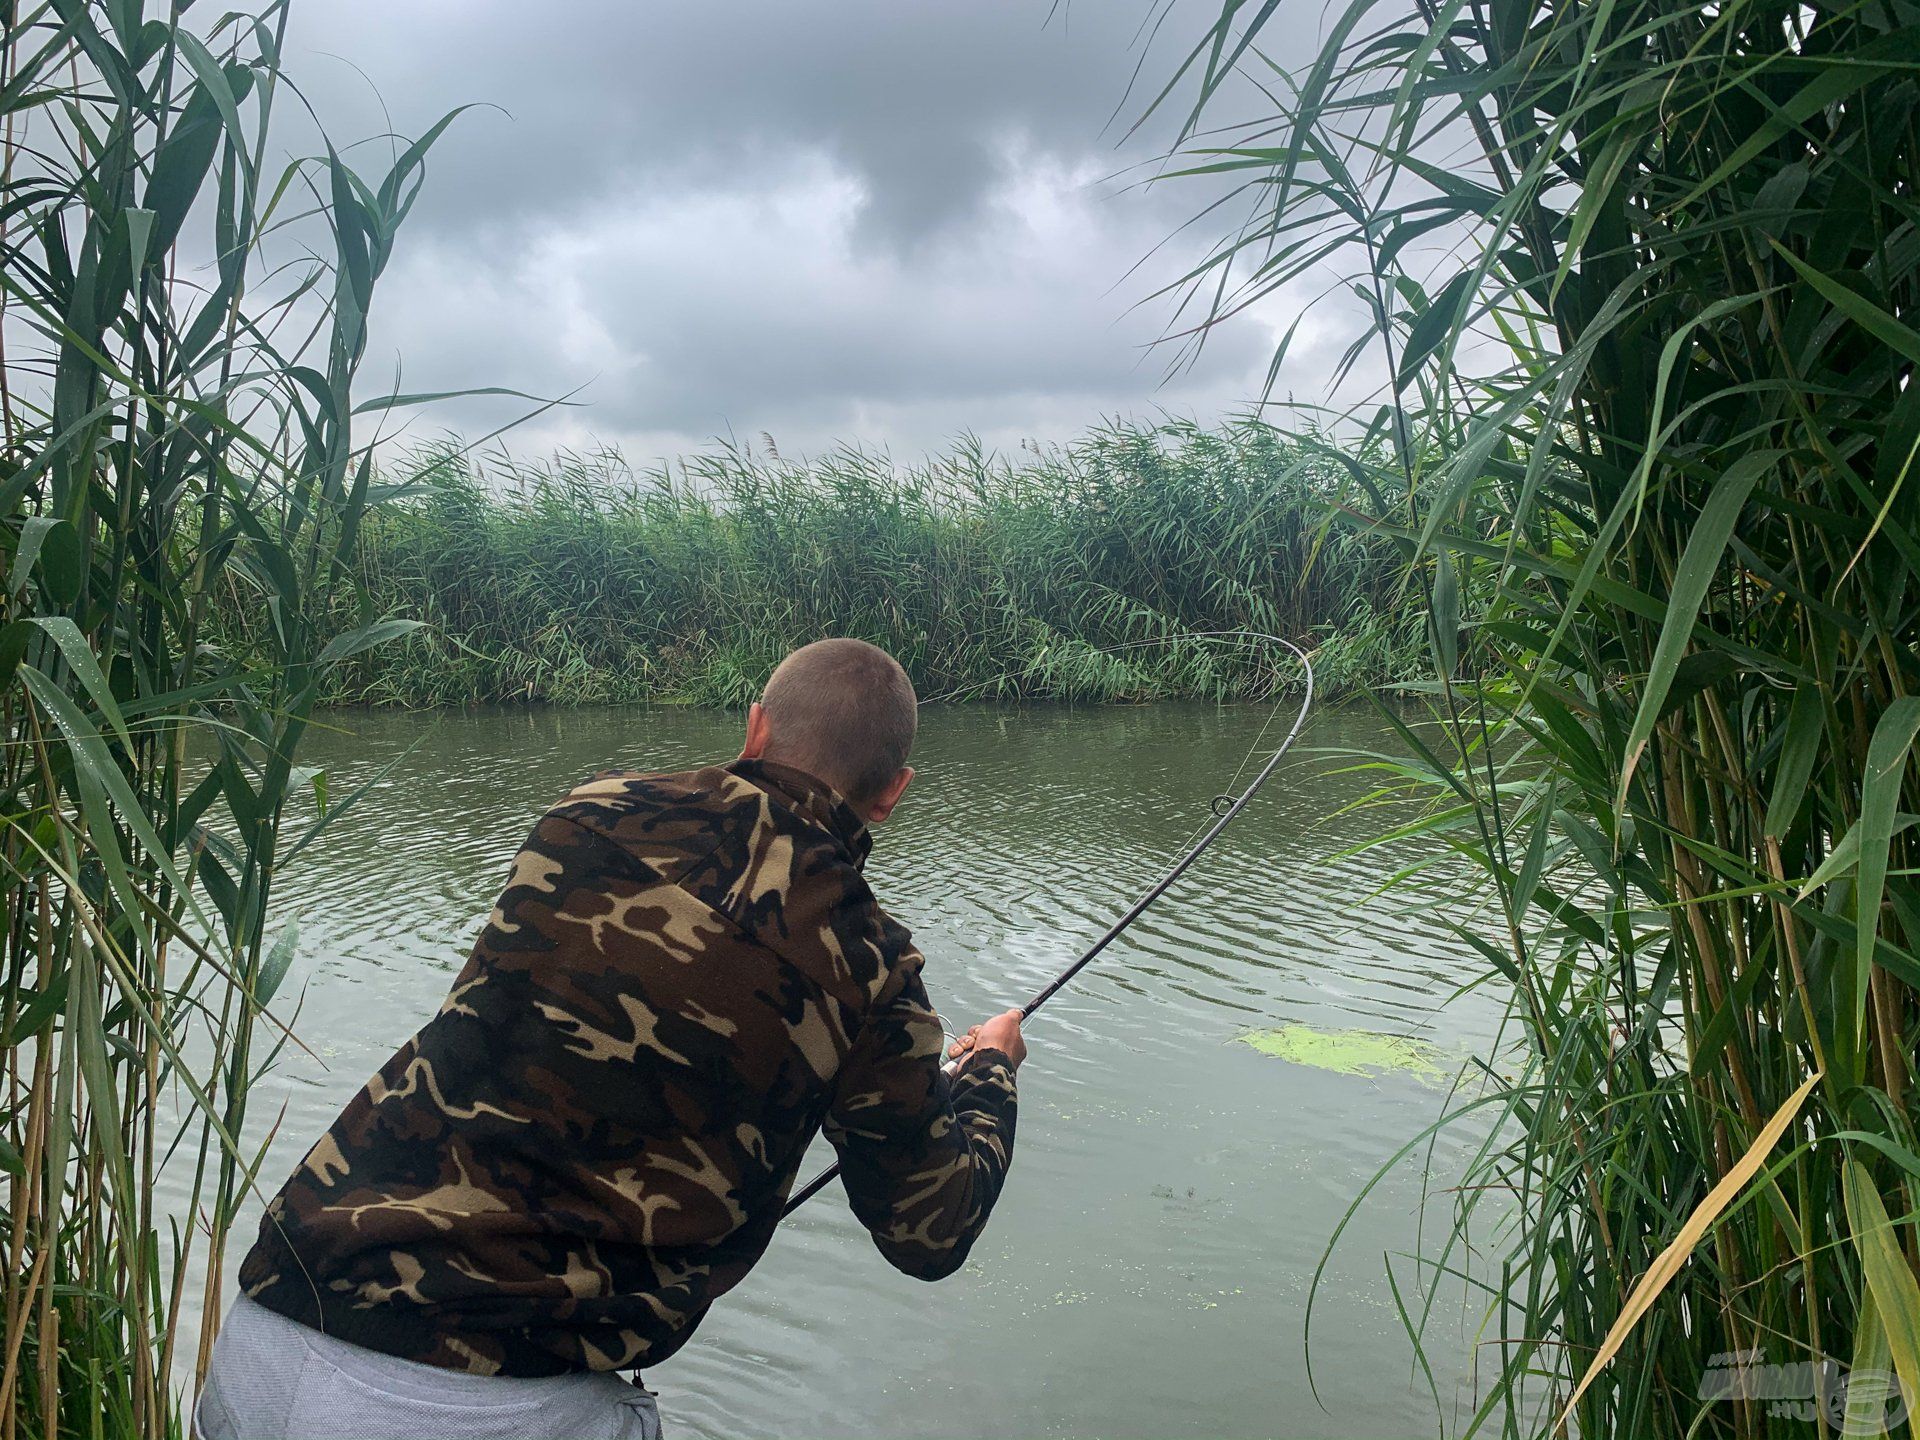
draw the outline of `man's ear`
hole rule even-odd
[[[758,702],[750,704],[745,740],[740,756],[744,760],[756,760],[764,757],[770,734],[770,724],[765,710]]]
[[[885,822],[902,797],[916,772],[910,767],[902,767],[885,788],[864,806],[865,818],[874,823]]]

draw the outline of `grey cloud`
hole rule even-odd
[[[657,180],[719,182],[791,146],[824,150],[871,183],[872,205],[889,217],[886,228],[910,235],[967,210],[992,182],[989,156],[1005,135],[1019,133],[1038,149],[1121,158],[1101,132],[1136,56],[1132,43],[1150,0],[1104,0],[1049,23],[1047,0],[986,0],[965,4],[911,4],[893,0],[731,0],[709,5],[573,0],[530,9],[506,0],[331,0],[297,9],[292,49],[315,54],[307,88],[360,112],[370,103],[365,80],[321,53],[339,54],[367,73],[403,130],[417,129],[454,105],[481,100],[511,113],[473,115],[440,158],[434,216],[487,222],[538,214],[581,195],[600,198]]]
[[[855,439],[911,453],[963,430],[1064,439],[1105,414],[1182,410],[1206,419],[1243,405],[1259,388],[1273,336],[1293,315],[1283,301],[1218,334],[1197,366],[1161,383],[1169,352],[1147,350],[1169,320],[1165,304],[1140,302],[1190,264],[1217,226],[1181,236],[1130,274],[1201,200],[1191,187],[1138,188],[1109,177],[1151,160],[1160,134],[1117,146],[1108,122],[1139,56],[1135,36],[1152,0],[1085,0],[1048,25],[1049,0],[916,4],[895,0],[721,0],[708,4],[567,0],[538,8],[501,0],[296,0],[290,58],[301,84],[336,135],[383,129],[377,89],[397,131],[414,134],[457,103],[499,104],[462,117],[435,150],[425,190],[376,303],[369,380],[383,385],[401,361],[411,389],[503,383],[552,395],[586,382],[586,408],[548,415],[521,433],[516,448],[607,437],[647,448],[770,429],[791,449]],[[452,403],[417,422],[477,432],[509,417],[501,404]],[[1168,35],[1146,69],[1163,76],[1184,40]],[[1190,27],[1210,8],[1201,2],[1174,11]]]

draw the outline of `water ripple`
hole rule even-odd
[[[1366,787],[1302,752],[1172,894],[1031,1025],[1017,1164],[999,1213],[962,1275],[933,1292],[888,1273],[836,1195],[784,1226],[765,1262],[655,1377],[672,1430],[688,1436],[935,1433],[1332,1435],[1429,1431],[1377,1257],[1410,1248],[1418,1179],[1391,1183],[1359,1220],[1315,1328],[1323,1413],[1308,1394],[1298,1352],[1305,1286],[1328,1235],[1369,1174],[1434,1115],[1437,1096],[1408,1078],[1355,1079],[1292,1067],[1228,1042],[1247,1028],[1287,1023],[1419,1033],[1456,1053],[1487,1042],[1497,1018],[1486,997],[1442,1003],[1477,972],[1476,960],[1432,913],[1389,911],[1369,894],[1409,853],[1328,859],[1367,833],[1367,816],[1330,817]],[[281,890],[273,923],[301,926],[288,994],[302,994],[298,1027],[313,1054],[288,1049],[255,1095],[256,1116],[284,1113],[262,1176],[269,1188],[373,1069],[433,1011],[491,904],[515,848],[541,809],[588,772],[614,765],[678,769],[734,752],[736,719],[657,710],[334,716],[303,758],[328,767],[336,799],[419,742],[302,861]],[[884,902],[922,942],[937,1003],[955,1024],[1024,1000],[1081,951],[1173,860],[1260,731],[1262,710],[1159,705],[1137,709],[933,710],[925,715],[913,792],[878,841],[869,874]],[[1313,722],[1306,744],[1393,745],[1371,718],[1330,711]],[[165,1180],[183,1210],[185,1176],[170,1168]]]

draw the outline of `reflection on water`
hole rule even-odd
[[[1330,1265],[1313,1321],[1314,1399],[1302,1350],[1305,1296],[1327,1240],[1370,1174],[1437,1115],[1444,1091],[1413,1075],[1349,1076],[1298,1066],[1229,1041],[1250,1027],[1369,1028],[1423,1037],[1450,1067],[1492,1033],[1491,1002],[1473,997],[1440,1008],[1476,965],[1438,922],[1367,900],[1389,866],[1381,856],[1328,862],[1371,822],[1327,819],[1362,788],[1311,747],[1394,744],[1369,716],[1328,711],[1240,823],[1162,903],[1031,1025],[1015,1166],[991,1227],[961,1275],[930,1288],[888,1270],[832,1190],[785,1225],[759,1269],[720,1305],[692,1344],[648,1379],[676,1436],[864,1435],[1331,1436],[1433,1433],[1435,1405],[1403,1337],[1382,1261],[1390,1252],[1408,1289],[1421,1191],[1417,1172],[1394,1177],[1362,1208]],[[298,952],[279,1010],[301,992],[296,1029],[312,1053],[288,1049],[253,1101],[257,1122],[286,1109],[262,1177],[269,1191],[362,1080],[437,1007],[533,817],[585,773],[611,765],[673,770],[733,753],[736,717],[656,710],[333,716],[301,758],[328,768],[333,796],[419,743],[282,882],[274,924],[298,918]],[[1023,1000],[1066,963],[1173,857],[1256,740],[1265,711],[1170,705],[1134,709],[928,710],[914,761],[921,772],[897,817],[881,830],[869,873],[884,904],[917,932],[937,1005],[957,1025]],[[1436,1360],[1449,1413],[1469,1340],[1454,1326]],[[1436,1153],[1437,1184],[1454,1172],[1455,1140]]]

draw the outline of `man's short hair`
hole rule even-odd
[[[775,670],[760,701],[769,721],[768,758],[800,767],[828,782],[854,803],[864,803],[880,793],[905,764],[917,730],[917,698],[906,672],[894,658],[877,646],[855,639],[836,638],[817,641],[792,652]]]

